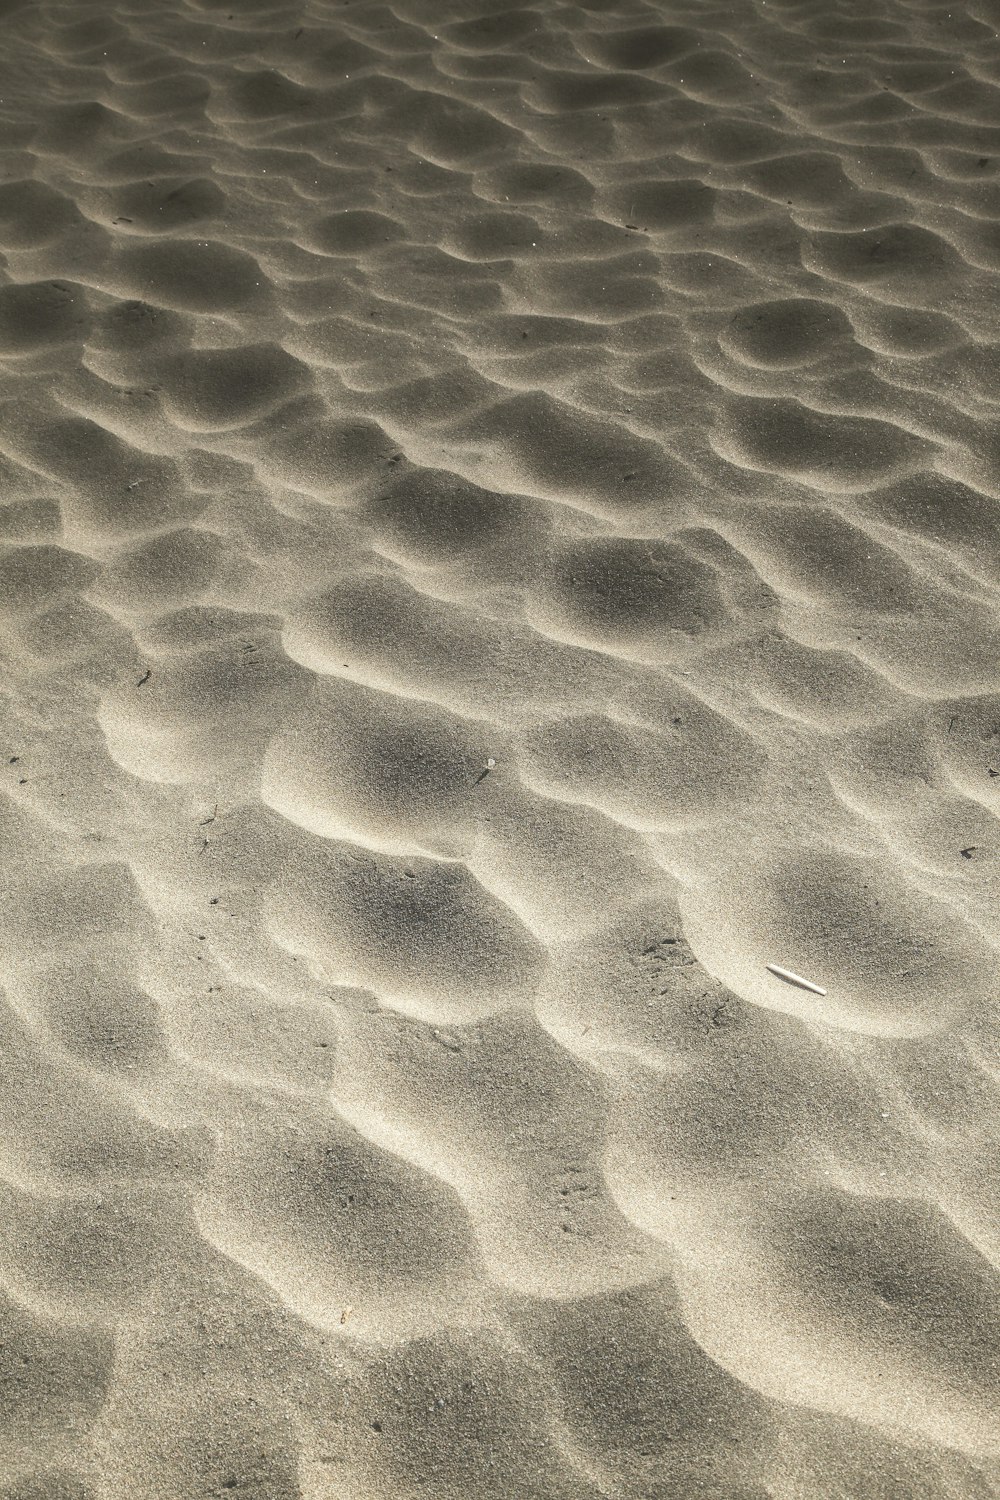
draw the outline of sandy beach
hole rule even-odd
[[[0,1500],[996,1500],[1000,1493],[1000,15],[986,0],[537,0],[0,0]]]

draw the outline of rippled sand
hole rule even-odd
[[[986,0],[663,0],[505,6],[477,1],[0,0],[0,402],[0,1494],[3,1500],[745,1500],[985,1500],[1000,1495],[1000,1141],[997,961],[1000,948],[1000,40]],[[805,975],[824,995],[782,981],[768,963]]]

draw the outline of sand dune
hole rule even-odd
[[[997,1186],[1000,741],[1000,41],[989,6],[916,0],[645,0],[502,6],[495,0],[184,0],[166,5],[0,0],[0,800],[0,1500],[689,1500],[981,1500],[1000,1494],[1000,1191]]]

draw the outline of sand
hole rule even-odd
[[[1000,1496],[1000,907],[1000,39],[987,0],[617,0],[501,6],[497,0],[1,0],[0,257],[0,1498],[12,1500],[939,1500]]]

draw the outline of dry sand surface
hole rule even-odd
[[[504,6],[497,0],[0,0],[0,1500],[985,1500],[1000,1495],[1000,415],[1000,12],[985,0],[620,0]]]

